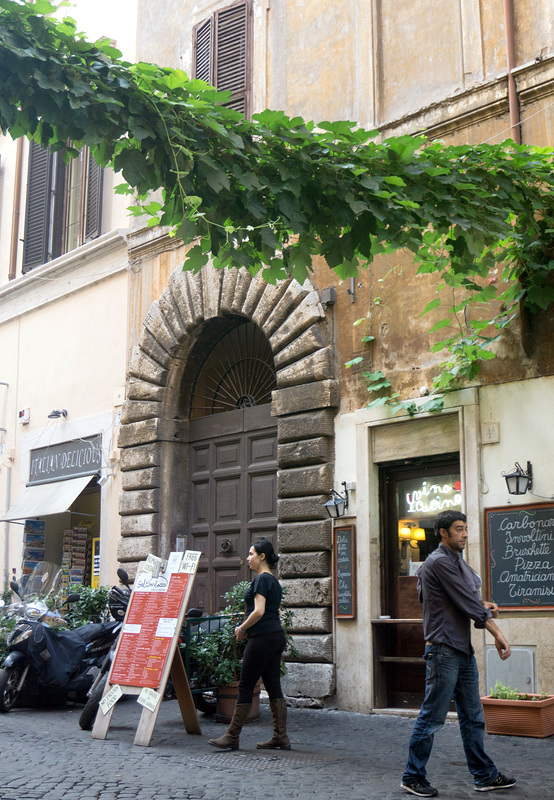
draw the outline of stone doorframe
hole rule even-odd
[[[278,425],[278,545],[280,553],[279,576],[288,592],[286,604],[295,609],[295,643],[301,655],[301,663],[290,664],[284,688],[288,696],[312,697],[317,705],[334,693],[335,680],[332,640],[332,585],[331,570],[332,524],[323,506],[333,482],[334,458],[334,415],[339,402],[333,352],[319,295],[308,282],[302,287],[293,279],[273,286],[244,269],[216,270],[208,265],[197,275],[178,269],[171,275],[166,289],[148,311],[138,346],[133,350],[119,437],[123,490],[120,497],[121,535],[118,546],[118,559],[132,575],[137,563],[151,553],[166,556],[186,529],[186,502],[181,489],[188,486],[188,418],[181,399],[181,385],[188,358],[207,321],[231,315],[242,316],[258,324],[269,340],[276,367],[277,388],[272,394],[272,413]]]

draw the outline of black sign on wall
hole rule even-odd
[[[554,504],[543,503],[516,507],[508,507],[485,509],[485,518],[488,598],[503,608],[513,610],[554,609]]]
[[[30,457],[30,475],[28,485],[33,485],[99,473],[102,465],[101,433],[93,436],[52,445],[31,450]]]
[[[346,525],[334,528],[334,609],[336,618],[354,619],[356,615],[356,588],[355,525]]]

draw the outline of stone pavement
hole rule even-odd
[[[220,752],[208,745],[208,738],[221,735],[225,727],[200,714],[203,737],[186,735],[176,700],[163,702],[150,747],[146,748],[132,745],[141,709],[132,698],[116,706],[107,740],[95,740],[77,725],[82,706],[68,706],[62,709],[17,709],[0,717],[0,800],[204,800],[391,800],[412,797],[399,788],[413,719],[385,714],[366,715],[332,710],[289,709],[289,732],[294,748],[290,751],[256,751],[255,742],[269,737],[270,715],[268,706],[262,705],[260,720],[244,727],[240,751]],[[493,798],[548,800],[554,799],[554,739],[536,739],[487,735],[486,747],[500,769],[518,778],[515,789],[494,792]],[[464,758],[457,723],[449,721],[437,736],[427,775],[439,791],[439,797],[453,800],[477,798]]]

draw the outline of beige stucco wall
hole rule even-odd
[[[29,473],[29,450],[102,432],[104,468],[108,471],[110,458],[116,456],[117,412],[122,403],[126,372],[127,332],[128,272],[122,271],[108,279],[0,324],[0,376],[9,386],[0,386],[0,426],[7,429],[2,438],[6,452],[0,459],[0,508],[11,506],[24,490]],[[101,582],[105,583],[115,578],[117,541],[119,536],[118,493],[120,478],[116,464],[115,476],[102,487],[101,527],[102,531]],[[22,544],[21,525],[0,523],[0,565],[19,570]],[[31,416],[28,426],[17,422],[18,410],[29,407]],[[47,419],[51,410],[67,408],[67,419]],[[9,552],[9,563],[4,566],[4,552]],[[28,278],[36,283],[40,278],[36,275]]]

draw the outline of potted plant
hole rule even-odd
[[[238,682],[246,640],[237,641],[234,628],[242,621],[245,611],[244,594],[249,585],[248,581],[241,581],[233,586],[224,596],[226,606],[222,613],[222,621],[218,629],[199,633],[190,643],[191,655],[203,672],[210,675],[218,687],[217,698],[216,720],[223,722],[229,722],[232,716],[238,694]],[[288,649],[294,657],[299,657],[288,631],[292,621],[293,611],[285,608],[281,613],[281,621],[287,641]],[[252,706],[246,722],[259,719],[259,705],[260,683],[255,688]]]
[[[554,734],[554,696],[546,693],[537,694],[521,693],[516,689],[502,685],[498,680],[490,695],[481,698],[485,716],[486,727],[487,733],[545,738]]]

